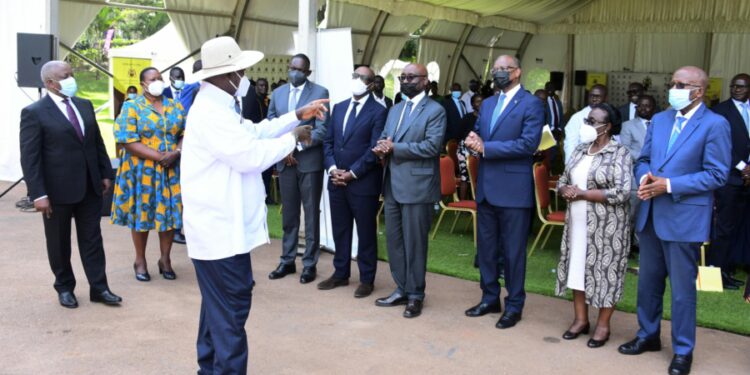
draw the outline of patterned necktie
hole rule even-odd
[[[297,96],[296,94],[298,90],[298,88],[294,87],[292,87],[290,91],[288,111],[292,111],[296,110],[297,104]]]
[[[398,124],[394,133],[394,135],[397,134],[402,124],[408,123],[412,110],[413,102],[410,100],[408,100],[401,120]]]
[[[667,152],[669,152],[682,130],[685,123],[687,119],[684,117],[677,117],[675,122],[673,126],[672,132],[670,137],[668,145]]]
[[[750,116],[748,112],[748,107],[750,103],[745,103],[741,104],[742,110],[742,116],[745,123],[746,127],[750,133]]]
[[[80,141],[83,142],[84,139],[81,127],[76,114],[73,108],[70,104],[69,98],[64,98],[63,102],[66,106],[67,116],[75,131]]]
[[[343,134],[345,135],[347,129],[354,125],[354,121],[355,121],[357,115],[356,111],[357,107],[360,103],[356,101],[352,101],[352,107],[346,122],[345,122],[343,130]]]
[[[504,93],[501,93],[496,106],[493,112],[491,119],[490,130],[490,134],[493,131],[497,121],[501,114],[503,109],[503,105],[506,97]]]

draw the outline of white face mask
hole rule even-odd
[[[582,144],[594,142],[598,138],[599,134],[596,127],[587,124],[583,124],[580,129],[580,140]]]
[[[230,85],[232,85],[232,87],[236,89],[235,95],[233,96],[240,98],[246,96],[248,91],[251,86],[249,79],[245,76],[242,76],[240,81],[239,86],[235,86],[233,82],[230,79]],[[239,74],[235,72],[235,75],[236,73],[239,77]]]
[[[688,106],[693,102],[690,98],[691,89],[678,89],[674,88],[669,90],[668,100],[670,104],[675,110],[680,111]]]
[[[355,78],[351,80],[350,86],[352,93],[354,96],[358,96],[362,95],[367,92],[368,87],[362,80],[358,78]]]
[[[158,80],[150,83],[147,88],[148,93],[152,96],[157,97],[161,96],[165,88],[164,82],[160,80]]]

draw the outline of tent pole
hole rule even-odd
[[[516,56],[519,60],[523,61],[523,58],[525,54],[527,48],[534,35],[530,33],[526,33],[517,51]]]
[[[711,67],[711,63],[713,43],[713,33],[706,33],[706,39],[704,51],[704,60],[703,67],[706,73],[710,76]]]
[[[198,48],[186,56],[176,62],[165,68],[160,71],[160,73],[163,73],[173,68],[186,60],[199,53],[200,53],[201,49],[199,48]]]
[[[466,24],[460,38],[456,45],[450,61],[448,73],[445,84],[443,88],[450,87],[454,82],[457,69],[459,64],[460,58],[463,54],[464,48],[469,37],[474,29],[474,25]]]
[[[566,71],[564,82],[564,86],[563,99],[565,99],[565,112],[569,114],[572,110],[573,104],[572,96],[573,88],[574,62],[575,40],[575,34],[568,34],[567,52],[567,56]]]
[[[113,78],[113,75],[106,69],[92,60],[88,58],[80,53],[76,51],[61,41],[58,41],[59,45],[69,52],[85,61],[87,63],[108,76]]]
[[[317,0],[299,0],[298,25],[298,41],[297,52],[306,54],[310,60],[311,64],[312,75],[314,78],[317,58],[316,32],[317,30]]]
[[[467,58],[462,54],[460,55],[461,61],[463,61],[465,63],[471,72],[475,77],[475,78],[480,81],[483,79],[482,78],[471,65]]]
[[[239,39],[243,24],[245,19],[244,17],[250,4],[250,0],[238,0],[237,6],[235,12],[230,30],[233,30],[233,38],[239,43]],[[236,13],[238,9],[241,13]],[[242,5],[240,8],[240,3]]]
[[[382,11],[380,11],[376,19],[368,38],[367,42],[361,63],[364,65],[370,66],[374,55],[374,51],[377,46],[382,31],[387,20],[389,16],[389,13]]]

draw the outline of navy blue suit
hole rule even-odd
[[[388,110],[369,96],[357,113],[353,107],[348,117],[356,116],[353,123],[349,123],[344,132],[344,121],[352,99],[344,100],[334,106],[330,125],[323,144],[325,170],[335,166],[339,169],[351,171],[356,177],[344,187],[336,186],[329,180],[328,187],[334,240],[336,251],[334,256],[335,278],[347,280],[350,276],[353,225],[356,221],[358,238],[358,252],[357,261],[360,273],[360,282],[367,284],[373,284],[375,276],[377,263],[376,217],[382,184],[383,172],[381,165],[371,150],[376,144],[383,131]]]
[[[640,327],[638,337],[645,339],[654,339],[659,337],[666,277],[669,276],[672,293],[672,342],[674,353],[680,355],[690,355],[695,345],[697,254],[702,243],[709,239],[713,204],[713,191],[724,185],[727,180],[731,155],[731,140],[729,123],[701,104],[685,125],[669,151],[668,145],[677,112],[671,109],[656,114],[647,130],[643,148],[634,169],[637,182],[649,172],[656,176],[669,178],[672,193],[663,194],[642,202],[636,221],[636,227],[640,242],[640,268],[638,284],[637,314]]]
[[[180,93],[179,101],[183,108],[186,115],[188,114],[191,106],[195,99],[195,96],[198,92],[200,88],[200,82],[190,83],[191,84],[186,83]],[[173,87],[171,85],[164,90],[163,95],[170,99],[174,99],[173,91]]]
[[[500,95],[495,95],[485,100],[482,104],[476,130],[484,142],[484,151],[480,163],[476,190],[478,207],[478,260],[480,272],[483,303],[498,303],[500,295],[499,275],[500,271],[498,262],[501,255],[505,258],[504,271],[508,295],[505,299],[506,312],[522,313],[525,300],[524,288],[526,261],[526,246],[528,237],[534,190],[532,173],[533,155],[538,147],[545,118],[544,102],[526,92],[522,86],[507,104],[492,130],[490,122]]]

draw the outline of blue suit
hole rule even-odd
[[[478,259],[484,303],[498,303],[500,295],[498,260],[502,253],[505,259],[504,270],[508,295],[505,299],[506,312],[522,313],[525,300],[524,288],[526,261],[526,247],[533,204],[534,187],[532,174],[533,156],[538,147],[545,118],[544,103],[524,90],[522,85],[497,119],[493,128],[490,123],[500,95],[486,99],[482,104],[476,130],[484,142],[484,152],[480,161],[476,193],[478,212]]]
[[[198,92],[200,88],[200,82],[194,82],[196,83],[185,84],[183,88],[180,93],[179,101],[182,106],[186,115],[188,114],[191,106],[195,99],[195,96]],[[170,99],[174,99],[173,89],[171,85],[164,90],[163,95]]]
[[[635,177],[638,182],[649,172],[656,176],[669,178],[672,192],[642,202],[636,223],[640,244],[640,269],[639,273],[637,311],[640,328],[638,336],[644,339],[654,339],[659,337],[666,277],[669,276],[672,290],[672,343],[675,354],[690,355],[695,345],[697,254],[702,242],[709,240],[713,205],[713,192],[727,182],[731,157],[731,140],[729,123],[701,104],[685,125],[669,151],[668,145],[677,112],[671,109],[656,114],[647,130],[643,148],[635,166]]]
[[[350,171],[357,177],[344,187],[336,186],[329,180],[328,186],[334,241],[336,249],[334,256],[335,279],[348,279],[350,274],[353,222],[357,223],[358,245],[357,261],[360,273],[360,281],[364,284],[373,284],[375,276],[377,263],[377,231],[376,220],[383,175],[382,167],[371,149],[375,146],[383,131],[388,110],[369,96],[360,109],[354,120],[344,130],[344,122],[351,99],[344,100],[334,106],[328,130],[323,145],[325,170],[334,166],[338,169]],[[348,117],[356,116],[353,107]]]

